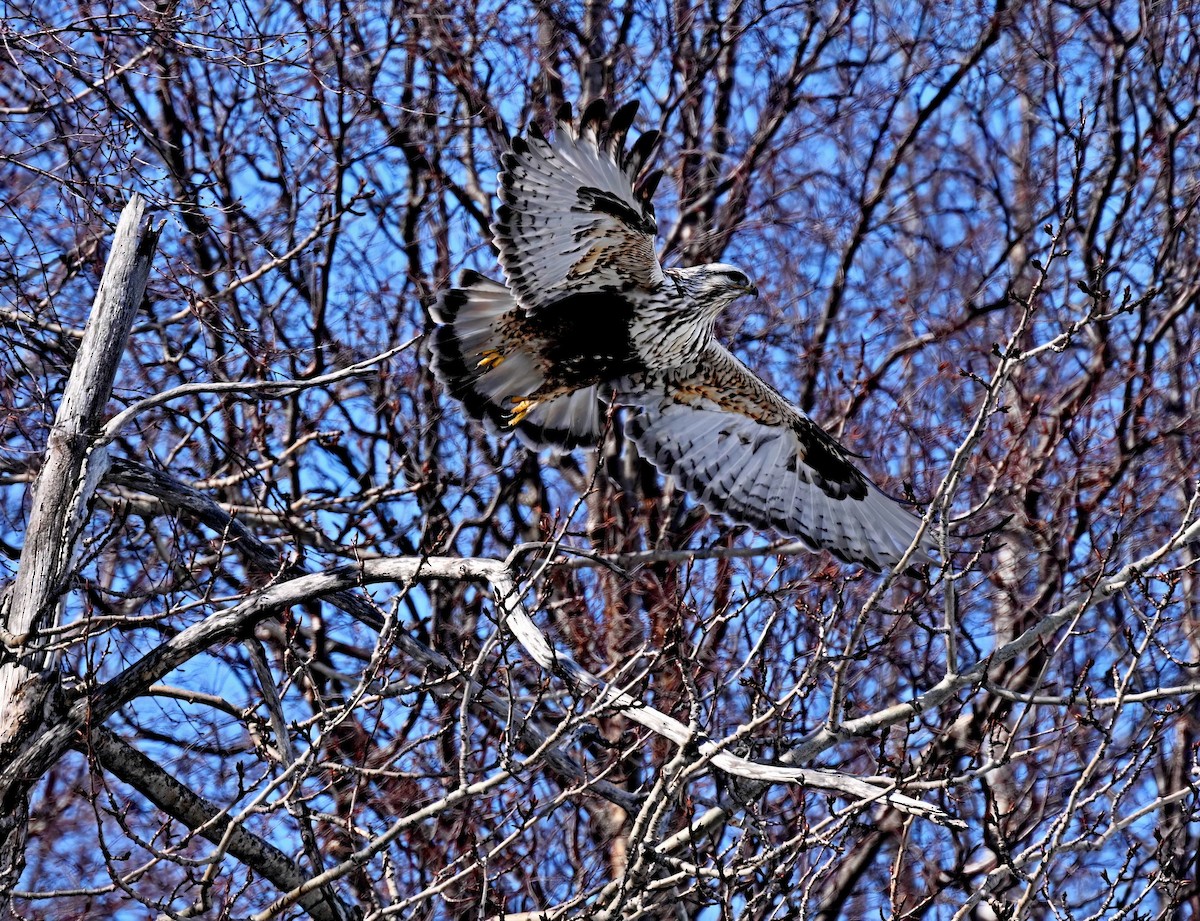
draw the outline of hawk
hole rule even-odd
[[[897,564],[917,534],[919,519],[879,489],[852,463],[850,452],[712,337],[715,319],[734,299],[759,293],[745,272],[727,263],[664,269],[655,254],[656,222],[651,198],[662,171],[642,174],[659,133],[646,131],[628,150],[625,142],[638,106],[632,102],[612,114],[602,100],[589,105],[575,124],[569,104],[561,110],[552,140],[531,126],[526,137],[514,137],[501,159],[498,208],[492,231],[506,283],[465,271],[458,287],[442,292],[430,312],[436,324],[431,341],[436,377],[471,415],[517,433],[531,446],[575,447],[595,444],[602,435],[607,400],[629,408],[626,432],[645,457],[704,504],[750,525],[773,529],[876,571]],[[925,538],[910,561],[927,563],[932,542]]]

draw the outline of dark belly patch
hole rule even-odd
[[[531,334],[544,341],[542,354],[550,362],[550,376],[557,385],[578,388],[606,381],[645,369],[635,352],[629,332],[636,307],[619,293],[589,292],[569,296],[539,308],[526,319]]]

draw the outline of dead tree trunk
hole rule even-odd
[[[56,656],[48,648],[45,631],[57,625],[61,599],[72,584],[79,537],[97,484],[107,469],[110,458],[100,439],[105,409],[134,318],[142,301],[160,228],[151,228],[143,200],[135,194],[121,215],[106,266],[63,397],[49,436],[42,466],[33,487],[29,516],[16,578],[0,600],[0,764],[6,763],[47,726],[52,692],[57,684]],[[24,776],[0,792],[0,920],[9,916],[9,896],[23,869],[29,789],[38,778]]]

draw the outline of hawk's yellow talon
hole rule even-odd
[[[522,422],[526,417],[538,404],[537,400],[521,397],[512,397],[513,407],[511,411],[507,415],[507,424],[510,426],[515,426]]]
[[[497,349],[487,349],[480,353],[481,357],[477,367],[484,368],[491,370],[501,365],[505,359],[504,355]]]

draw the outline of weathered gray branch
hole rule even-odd
[[[766,764],[737,757],[726,750],[726,745],[700,736],[685,725],[594,676],[569,656],[553,648],[525,611],[510,571],[504,566],[497,564],[485,573],[506,626],[542,668],[559,673],[579,686],[597,692],[600,700],[620,709],[625,717],[682,746],[694,745],[703,760],[734,776],[756,781],[795,783],[866,801],[883,800],[904,812],[923,817],[942,824],[961,826],[939,808],[840,772]]]
[[[224,537],[248,565],[261,572],[294,579],[305,574],[298,566],[282,569],[278,551],[263,542],[243,523],[203,493],[160,472],[121,458],[115,458],[107,482],[152,497],[162,503],[164,513],[193,518]],[[441,698],[469,693],[472,701],[504,722],[511,716],[512,704],[507,698],[461,674],[452,661],[401,630],[393,636],[394,644],[420,668],[459,679],[431,686],[432,693]],[[637,808],[640,797],[602,778],[589,777],[581,766],[558,748],[548,750],[544,757],[552,770],[577,782],[586,783],[590,791],[631,812]],[[376,630],[382,626],[382,620],[375,608],[359,594],[351,590],[332,592],[325,600]],[[535,720],[527,719],[521,722],[519,729],[522,740],[531,750],[540,748],[548,736]]]
[[[135,748],[102,726],[96,725],[89,730],[86,745],[81,739],[76,747],[95,758],[102,768],[139,791],[165,813],[175,818],[213,843],[223,844],[225,850],[284,892],[304,884],[307,876],[292,859],[269,843],[232,821],[228,814],[189,788]],[[307,893],[298,902],[314,921],[343,921],[354,916],[337,898],[331,886]]]
[[[16,577],[0,605],[0,764],[27,747],[28,738],[38,730],[53,681],[46,668],[52,663],[41,639],[42,632],[55,625],[60,600],[71,583],[79,539],[97,485],[109,466],[107,451],[99,440],[104,413],[134,319],[143,298],[160,229],[151,227],[143,200],[135,194],[121,215],[105,270],[48,441],[44,461],[33,487],[31,507]],[[8,897],[23,867],[27,790],[37,776],[7,775],[0,792],[0,919],[8,915]]]
[[[294,605],[337,592],[385,581],[406,584],[425,579],[474,580],[489,583],[506,622],[538,662],[565,676],[599,690],[602,699],[620,708],[630,718],[681,743],[694,743],[701,755],[723,770],[741,777],[778,782],[797,782],[855,797],[885,800],[897,807],[944,823],[948,818],[941,810],[891,791],[831,772],[760,764],[733,756],[711,741],[694,737],[685,727],[587,674],[569,658],[552,651],[544,639],[534,639],[528,626],[520,622],[529,618],[513,595],[511,575],[503,563],[494,560],[447,558],[395,558],[374,560],[303,576],[266,587],[245,600],[185,629],[84,699],[79,701],[30,748],[0,770],[0,784],[21,776],[39,776],[54,762],[86,724],[102,721],[163,676],[205,649],[239,635],[263,618]]]
[[[940,706],[956,694],[987,681],[989,671],[1010,661],[1081,616],[1097,600],[1120,591],[1156,565],[1175,549],[1200,538],[1200,520],[1195,517],[1200,500],[1200,483],[1179,530],[1156,550],[1125,566],[1095,589],[1077,596],[992,653],[954,674],[946,676],[935,685],[903,702],[891,705],[866,716],[842,723],[836,733],[827,729],[819,730],[799,745],[786,751],[780,760],[786,764],[806,763],[844,739],[867,737],[889,726],[903,724]],[[664,856],[696,846],[698,842],[723,826],[735,808],[741,804],[738,798],[729,796],[721,804],[710,809],[684,829],[656,846],[656,852]],[[745,797],[758,796],[765,787],[746,790]]]
[[[31,509],[16,577],[4,600],[3,638],[8,654],[0,667],[0,711],[7,717],[0,725],[0,751],[11,738],[13,727],[9,705],[30,673],[45,665],[37,633],[53,622],[58,601],[69,583],[77,542],[95,488],[108,466],[107,452],[97,448],[103,415],[132,324],[144,294],[159,232],[149,226],[143,201],[136,194],[121,214],[113,245],[55,421],[49,435],[45,458],[33,488]]]

